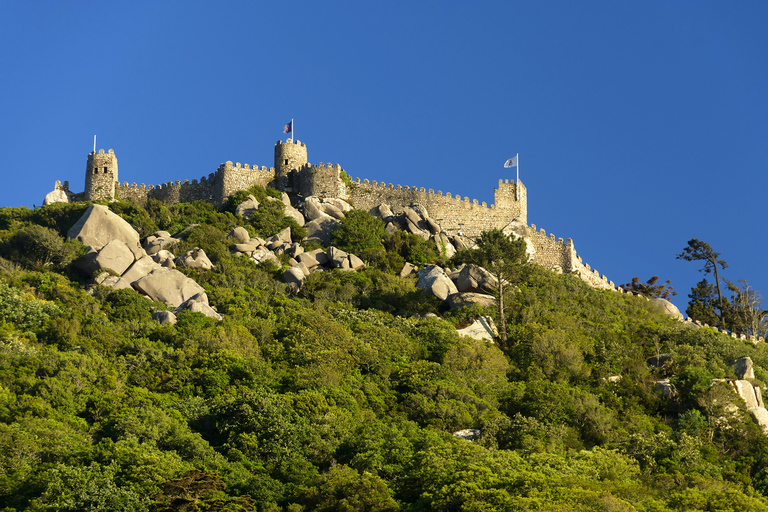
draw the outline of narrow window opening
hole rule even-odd
[[[288,163],[288,159],[285,159],[284,162],[285,165],[289,164]]]
[[[103,172],[106,173],[108,172],[106,165],[103,169]]]

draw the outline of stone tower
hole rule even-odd
[[[118,166],[116,157],[112,148],[105,154],[104,150],[100,149],[98,153],[93,152],[88,155],[86,172],[85,187],[85,201],[91,201],[101,199],[110,199],[114,198],[115,192],[115,187],[118,182]]]
[[[285,190],[289,187],[288,176],[291,171],[299,169],[308,163],[306,145],[298,141],[294,142],[289,137],[284,143],[279,140],[275,146],[275,181],[278,189]]]
[[[527,225],[527,189],[522,182],[508,179],[506,180],[499,179],[499,188],[494,191],[495,204],[498,209],[510,212],[510,219],[516,219]]]

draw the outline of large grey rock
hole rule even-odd
[[[46,195],[44,199],[43,206],[55,203],[68,203],[72,202],[73,198],[73,194],[60,188],[57,188]]]
[[[754,419],[754,420],[759,426],[765,435],[768,435],[768,410],[763,407],[753,408],[749,411]]]
[[[117,239],[109,242],[103,247],[99,251],[92,261],[91,266],[94,270],[103,269],[110,269],[121,275],[134,263],[135,259],[134,254],[122,240]]]
[[[176,308],[177,312],[189,308],[191,304],[197,302],[207,304],[209,303],[208,297],[206,292],[200,292],[193,295],[187,299],[183,302]]]
[[[351,269],[356,271],[362,269],[365,265],[365,264],[360,258],[355,255],[351,253],[348,256]]]
[[[207,316],[216,320],[222,320],[223,316],[218,313],[214,310],[208,304],[200,302],[192,302],[186,309],[191,312],[196,313],[201,313]]]
[[[95,275],[94,280],[97,284],[115,289],[132,289],[130,283],[120,277],[111,275],[107,272],[102,272]]]
[[[278,241],[282,243],[286,243],[291,244],[291,231],[290,227],[287,227],[281,231],[277,234],[269,238],[265,242],[268,244],[275,241]]]
[[[134,287],[155,301],[162,302],[175,308],[191,297],[199,293],[204,293],[204,289],[193,280],[185,276],[177,270],[161,268],[154,270],[134,283]]]
[[[491,317],[484,316],[478,318],[470,325],[465,328],[456,330],[460,335],[467,336],[475,339],[493,341],[497,334],[497,329]]]
[[[164,249],[159,251],[151,257],[155,262],[164,267],[171,268],[175,268],[175,264],[174,262],[176,258],[174,254],[167,250]]]
[[[228,236],[231,239],[239,241],[241,243],[245,243],[250,240],[250,236],[245,228],[241,226],[239,226],[232,229]]]
[[[427,240],[431,237],[428,231],[422,229],[409,218],[405,217],[405,224],[406,230],[423,238],[425,240]]]
[[[344,213],[345,213],[354,209],[352,205],[343,199],[336,197],[328,197],[322,200],[322,204],[326,205],[330,205],[334,207]]]
[[[408,262],[406,262],[401,270],[399,274],[399,277],[404,278],[409,276],[414,272],[418,271],[418,267]]]
[[[429,231],[430,233],[435,234],[440,233],[441,229],[439,225],[432,219],[428,217],[424,219],[424,222],[425,226]]]
[[[452,310],[461,307],[468,307],[477,304],[483,307],[494,307],[496,303],[495,297],[491,295],[467,292],[459,292],[461,293],[452,294],[447,297],[447,303]]]
[[[258,264],[262,263],[271,262],[279,267],[281,264],[279,260],[275,254],[267,249],[268,248],[261,246],[252,252],[251,259]]]
[[[419,229],[421,229],[420,224],[422,220],[421,216],[413,209],[409,207],[403,207],[403,213],[406,219],[408,220]]]
[[[436,233],[432,235],[434,243],[435,241],[436,248],[439,253],[447,258],[450,258],[456,254],[456,250],[450,241],[449,237],[443,233]]]
[[[154,261],[151,256],[145,256],[133,263],[133,264],[122,276],[123,279],[132,284],[151,273],[152,271],[161,269],[161,265]]]
[[[321,249],[316,249],[304,254],[308,254],[315,258],[320,265],[329,265],[330,261],[327,254]]]
[[[214,268],[212,263],[205,253],[203,249],[196,247],[179,257],[179,264],[191,268],[206,270]]]
[[[373,208],[369,213],[373,215],[382,219],[383,221],[388,222],[395,216],[388,204],[383,203],[378,206]]]
[[[258,209],[260,204],[253,195],[249,195],[247,199],[236,207],[236,214],[243,217],[249,220]]]
[[[319,198],[315,197],[308,197],[305,201],[303,206],[304,214],[305,218],[311,222],[317,219],[329,218],[330,216],[325,213],[320,206],[320,202]]]
[[[170,324],[177,324],[177,319],[175,314],[169,311],[159,311],[152,314],[152,318],[161,325]]]
[[[146,254],[151,255],[156,254],[161,251],[174,246],[179,243],[179,239],[172,237],[169,236],[165,237],[156,237],[147,243],[145,245]]]
[[[317,267],[319,263],[315,255],[305,252],[299,254],[294,257],[299,262],[303,264],[310,269]]]
[[[442,300],[444,300],[450,295],[459,292],[452,281],[448,278],[443,269],[435,265],[430,265],[418,272],[418,277],[417,288],[426,290]]]
[[[498,280],[488,271],[484,268],[473,264],[468,264],[462,268],[456,281],[456,286],[459,292],[468,292],[490,294],[494,293],[498,287]]]
[[[307,231],[307,235],[306,240],[316,240],[327,247],[331,242],[331,234],[338,226],[338,221],[327,215],[323,218],[319,218],[306,223],[304,227]]]
[[[327,203],[322,203],[321,206],[323,212],[328,215],[338,220],[341,220],[345,218],[345,215],[343,211],[335,205]]]
[[[295,220],[299,226],[304,226],[306,221],[305,218],[299,210],[290,205],[290,200],[289,203],[285,208],[285,215]]]
[[[86,211],[83,215],[69,230],[67,234],[69,238],[80,240],[85,245],[100,249],[113,240],[121,240],[136,255],[141,254],[140,239],[138,232],[126,221],[111,211],[106,206],[93,204]]]
[[[675,305],[668,301],[664,299],[656,297],[658,298],[652,298],[651,302],[662,310],[663,313],[670,317],[680,321],[685,320],[683,316]]]
[[[526,223],[521,220],[516,218],[501,230],[507,235],[514,234],[515,238],[520,237],[525,237],[527,234],[527,227]]]
[[[739,395],[745,402],[748,411],[759,406],[755,390],[751,382],[747,380],[737,380],[733,383]]]
[[[350,269],[351,267],[349,259],[349,254],[335,247],[330,247],[326,254],[327,254],[330,262],[333,268],[342,269]]]
[[[750,357],[743,357],[736,360],[732,365],[734,366],[734,370],[738,379],[754,379],[755,377],[753,363]]]
[[[450,237],[451,241],[453,245],[457,251],[461,250],[470,249],[474,244],[470,239],[464,236],[460,235],[455,235]]]
[[[299,268],[295,267],[289,267],[283,274],[283,279],[286,283],[291,284],[293,283],[299,287],[301,286],[306,276],[303,271]]]

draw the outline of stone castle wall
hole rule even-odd
[[[124,182],[115,186],[115,196],[119,199],[126,199],[131,200],[141,205],[146,205],[148,199],[156,199],[172,204],[180,202],[192,202],[200,200],[218,204],[222,204],[229,196],[238,191],[257,185],[265,186],[272,181],[274,174],[274,169],[263,166],[259,168],[255,166],[236,164],[228,161],[206,177],[198,179],[171,182],[155,185],[149,185]]]
[[[473,238],[489,228],[506,229],[513,223],[524,228],[534,262],[548,269],[575,274],[596,288],[616,289],[615,285],[582,261],[576,252],[571,239],[563,240],[527,224],[527,188],[518,180],[500,180],[494,195],[495,204],[488,205],[475,199],[428,189],[390,184],[358,178],[350,179],[339,164],[310,164],[307,160],[307,149],[305,144],[288,139],[284,142],[278,141],[275,146],[275,167],[268,168],[229,162],[220,165],[216,171],[199,179],[177,181],[154,185],[119,183],[117,179],[117,160],[112,149],[107,154],[103,150],[89,155],[86,173],[86,191],[79,194],[70,194],[67,181],[63,187],[58,181],[55,188],[64,190],[76,200],[93,200],[113,197],[130,200],[145,206],[149,198],[171,203],[202,201],[223,204],[231,194],[255,185],[270,186],[305,197],[314,196],[343,198],[351,203],[354,208],[370,211],[385,202],[396,215],[416,204],[421,204],[448,235],[460,234]]]
[[[429,189],[389,184],[355,178],[350,187],[347,188],[349,202],[357,209],[370,210],[385,202],[395,214],[402,212],[403,208],[417,203],[424,206],[432,219],[436,221],[447,234],[461,234],[471,237],[479,236],[482,231],[494,228],[502,229],[515,219],[525,223],[527,219],[527,192],[523,183],[518,183],[518,187],[506,180],[499,180],[499,188],[496,195],[497,200],[501,198],[501,205],[497,204],[488,205],[475,199],[471,200],[467,197],[463,197]],[[520,200],[510,199],[509,188],[520,191]]]
[[[622,289],[617,287],[603,275],[600,275],[596,269],[592,269],[589,264],[583,263],[582,258],[577,255],[572,239],[557,238],[551,232],[548,236],[543,228],[538,231],[534,223],[526,228],[526,238],[533,250],[532,260],[537,264],[543,267],[554,271],[572,274],[576,275],[595,288],[622,291]]]

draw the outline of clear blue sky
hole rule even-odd
[[[310,161],[340,163],[352,176],[449,192],[491,203],[499,178],[515,177],[501,164],[519,152],[521,177],[529,193],[529,222],[574,242],[579,255],[617,284],[657,274],[671,281],[680,294],[674,302],[683,309],[690,289],[701,277],[695,264],[674,259],[691,237],[708,241],[731,265],[723,274],[731,280],[747,279],[768,296],[765,190],[768,178],[768,1],[510,1],[493,2],[143,2],[0,2],[0,145],[0,206],[40,205],[57,180],[69,180],[73,191],[83,190],[85,164],[96,134],[98,148],[116,150],[121,181],[153,184],[208,175],[226,160],[272,167],[274,143],[283,136],[281,126],[294,118],[297,138],[307,143]]]

